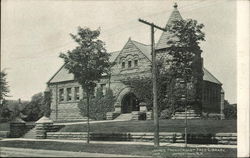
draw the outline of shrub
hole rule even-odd
[[[225,107],[223,111],[224,115],[225,115],[225,119],[237,119],[237,110],[236,106],[228,105],[226,106]]]
[[[102,120],[106,118],[106,113],[112,111],[114,111],[114,103],[115,101],[112,90],[108,88],[105,95],[103,95],[102,90],[101,88],[98,88],[96,92],[96,96],[95,97],[93,96],[90,97],[89,117],[92,119],[97,120]],[[87,102],[86,98],[79,102],[78,106],[81,112],[82,117],[83,116],[87,116]]]
[[[166,110],[162,110],[160,114],[160,119],[171,119],[173,112],[173,110],[169,109],[164,109]]]
[[[28,117],[24,118],[25,121],[36,121],[43,116],[45,116],[49,117],[50,113],[51,96],[51,92],[47,92],[43,93],[41,92],[34,95],[33,95],[31,100],[25,107],[22,111],[22,113]]]

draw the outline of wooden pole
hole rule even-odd
[[[151,25],[151,40],[152,62],[152,74],[153,90],[153,106],[154,112],[153,110],[154,114],[154,127],[155,125],[154,134],[154,146],[157,147],[159,146],[159,122],[158,113],[157,96],[157,85],[156,70],[157,72],[156,63],[156,57],[154,45],[154,27],[155,26]]]
[[[139,21],[150,26],[151,26],[151,40],[152,62],[152,74],[153,92],[153,103],[154,121],[154,145],[155,147],[159,147],[159,122],[158,113],[157,96],[157,78],[156,73],[157,73],[156,56],[155,51],[154,32],[154,28],[161,29],[159,30],[166,31],[165,29],[158,26],[152,23],[150,23],[144,20],[140,19],[139,20]]]

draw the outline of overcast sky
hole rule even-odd
[[[160,26],[164,27],[173,8],[173,0],[144,1],[140,0],[134,1],[117,1],[113,0],[105,1],[82,1],[56,0],[52,1],[36,0],[2,0],[1,17],[1,70],[4,69],[8,74],[7,78],[9,83],[11,99],[17,99],[30,100],[32,95],[45,90],[47,82],[63,63],[63,60],[58,57],[59,53],[74,48],[75,44],[68,33],[75,33],[78,26],[94,29],[101,28],[101,38],[106,44],[107,51],[114,51],[121,50],[129,37],[145,44],[150,44],[150,30],[148,26],[138,22],[138,18],[142,18],[146,20],[151,21]],[[177,0],[180,13],[184,19],[190,18],[197,20],[205,25],[204,31],[206,35],[206,41],[202,43],[204,62],[204,66],[219,80],[223,83],[223,87],[225,91],[225,97],[232,103],[237,103],[236,88],[236,9],[236,1],[228,0],[215,0],[191,1]],[[156,41],[160,37],[161,31],[156,31]]]

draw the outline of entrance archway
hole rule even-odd
[[[124,113],[131,113],[133,111],[139,111],[139,107],[137,98],[136,97],[133,93],[129,93],[123,96],[125,97],[122,98],[121,105],[121,112]]]

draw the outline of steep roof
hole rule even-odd
[[[48,82],[49,83],[54,83],[66,81],[70,81],[74,80],[74,75],[68,72],[68,71],[65,67],[65,65],[63,65],[52,77]],[[144,44],[133,40],[133,41],[131,40],[142,53],[151,61],[151,49],[150,45],[146,45]],[[203,75],[203,80],[206,81],[222,85],[222,83],[214,76],[205,68],[203,66],[204,77]],[[120,51],[114,51],[116,52],[111,52],[110,61],[114,61],[118,55],[119,55]]]
[[[156,45],[156,50],[158,49],[162,49],[168,47],[167,41],[168,41],[170,37],[170,33],[167,31],[165,32],[163,32],[158,41]],[[175,2],[174,9],[171,14],[167,22],[166,27],[167,29],[167,26],[171,25],[173,22],[174,21],[182,20],[183,19],[180,13],[177,8],[178,7],[176,3]]]
[[[149,45],[144,44],[133,40],[132,41],[139,50],[150,60],[151,60],[151,46]]]
[[[65,67],[65,63],[51,78],[48,82],[49,83],[57,83],[59,82],[70,81],[74,80],[74,76],[71,72],[70,74],[69,72]],[[113,62],[118,55],[120,51],[114,51],[116,52],[111,52],[110,61]]]
[[[65,63],[52,77],[48,82],[49,83],[55,83],[59,82],[68,81],[74,80],[74,76],[71,72],[70,74],[69,72],[65,67]]]
[[[119,54],[120,52],[121,51],[117,51],[109,53],[111,54],[110,58],[110,62],[113,62]]]
[[[203,66],[204,77],[203,75],[203,80],[214,83],[222,85],[222,83],[214,76],[205,68]]]

